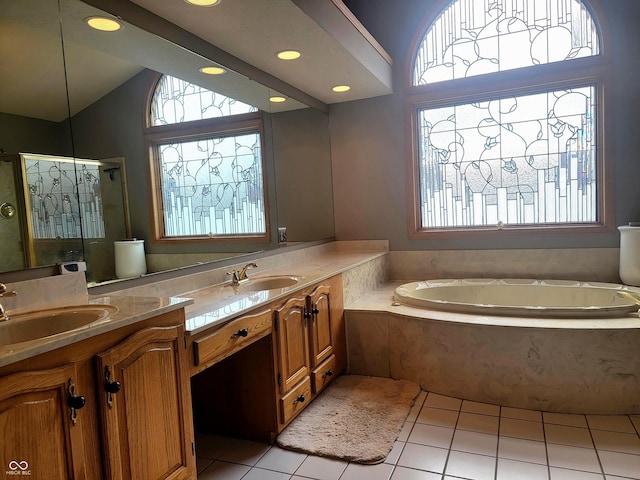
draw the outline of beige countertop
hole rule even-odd
[[[179,289],[181,285],[191,283],[179,277],[175,279],[175,286],[170,294],[162,296],[128,294],[125,292],[101,296],[87,295],[83,277],[62,276],[70,278],[51,277],[9,285],[20,293],[10,301],[9,313],[18,316],[24,312],[41,310],[53,307],[67,307],[77,305],[109,305],[117,307],[117,311],[106,318],[75,329],[38,339],[0,347],[0,367],[66,346],[85,339],[123,327],[184,307],[186,314],[186,332],[193,334],[218,326],[259,306],[284,297],[309,286],[386,254],[386,251],[338,249],[311,255],[297,253],[294,258],[268,265],[267,260],[262,264],[267,267],[249,271],[249,277],[254,279],[271,276],[290,275],[300,277],[300,281],[291,287],[250,292],[234,289],[229,281],[183,292]],[[66,298],[61,297],[61,291],[67,292]]]
[[[193,300],[184,298],[136,297],[115,296],[91,297],[87,296],[82,303],[77,297],[72,305],[110,305],[116,307],[117,311],[105,318],[75,329],[42,338],[0,347],[0,367],[66,346],[85,339],[123,327],[181,308],[193,303]],[[7,322],[20,321],[14,317]],[[16,312],[16,318],[23,312]]]
[[[326,252],[311,259],[304,259],[254,274],[252,270],[248,272],[250,280],[283,275],[300,277],[299,282],[292,286],[278,289],[249,292],[243,292],[242,287],[236,289],[228,282],[179,294],[185,297],[192,298],[195,302],[186,308],[186,330],[191,334],[199,333],[213,326],[218,326],[261,305],[280,299],[321,281],[385,254],[387,252],[373,251],[347,251]]]

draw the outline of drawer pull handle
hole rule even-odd
[[[231,335],[231,338],[243,337],[247,337],[249,332],[247,328],[244,328]]]
[[[333,373],[331,369],[328,369],[322,376],[323,379],[327,377],[329,377],[333,375]]]
[[[294,405],[298,403],[303,403],[305,401],[305,397],[304,394],[300,394],[298,397],[297,396],[293,402]]]

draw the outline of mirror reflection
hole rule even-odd
[[[92,274],[98,278],[111,278],[114,273],[114,260],[110,246],[115,241],[129,236],[127,191],[124,182],[126,176],[124,159],[114,159],[103,161],[46,155],[20,154],[19,159],[23,198],[19,203],[25,207],[23,211],[17,211],[19,217],[23,218],[22,239],[26,257],[26,266],[34,267],[63,262],[87,261],[92,267]],[[84,251],[76,250],[78,239],[84,240]]]
[[[58,49],[58,56],[47,54],[50,63],[57,57],[56,67],[63,78],[57,117],[53,120],[39,120],[46,114],[31,106],[32,97],[44,86],[31,85],[11,100],[0,94],[0,137],[0,148],[11,154],[26,152],[44,155],[89,159],[122,158],[122,169],[110,171],[119,182],[105,175],[108,165],[101,167],[100,188],[117,183],[122,186],[122,212],[129,212],[130,230],[126,226],[126,213],[122,213],[122,227],[115,234],[102,237],[82,234],[82,241],[67,249],[63,235],[47,240],[57,244],[58,252],[79,251],[87,263],[87,277],[92,283],[115,279],[113,254],[115,241],[133,237],[144,239],[149,273],[279,246],[277,228],[286,226],[288,243],[330,238],[334,233],[327,114],[308,108],[292,99],[274,106],[268,99],[274,92],[240,75],[203,75],[200,67],[217,65],[213,60],[194,54],[159,37],[126,23],[120,32],[97,32],[88,28],[85,19],[103,13],[79,0],[61,0],[61,34],[56,0],[31,0],[24,2],[1,0],[3,28],[0,39],[22,40],[24,45],[5,57],[19,65],[32,50],[23,46],[33,44],[35,52],[41,52],[40,41]],[[236,241],[162,244],[156,241],[151,219],[153,212],[153,190],[149,182],[151,161],[145,116],[153,86],[162,72],[253,105],[263,112],[264,132],[265,189],[268,200],[269,243],[240,242]],[[0,162],[0,204],[9,201],[20,202],[19,177],[5,183],[3,172],[16,170],[14,162]],[[4,254],[0,272],[29,267],[28,249],[21,245],[22,262],[7,262]],[[53,264],[66,261],[68,256],[60,254],[45,260]],[[83,164],[77,160],[74,173],[82,179]],[[50,85],[50,74],[42,74],[36,80]],[[10,221],[25,222],[15,218],[8,220],[0,218],[1,232]],[[102,200],[104,219],[110,210]],[[21,108],[11,108],[7,104],[12,102]],[[49,24],[48,29],[40,31],[41,26]],[[62,52],[67,65],[63,69]],[[43,122],[51,131],[40,127]],[[65,73],[68,93],[64,88]],[[108,255],[95,254],[107,251]]]
[[[38,2],[17,2],[2,0],[0,4],[0,75],[2,79],[2,89],[0,93],[0,204],[11,205],[15,214],[0,216],[0,234],[3,240],[0,244],[0,272],[29,268],[30,264],[23,185],[22,165],[18,152],[28,152],[73,157],[73,152],[66,89],[63,52],[60,34],[59,6],[56,1]],[[82,238],[78,237],[63,242],[49,241],[51,251],[68,252],[82,252]],[[64,262],[65,254],[51,259],[51,263]]]

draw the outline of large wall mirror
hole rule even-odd
[[[114,279],[113,242],[123,235],[144,239],[149,271],[153,272],[278,247],[277,227],[287,227],[287,242],[303,242],[334,237],[330,152],[327,115],[290,97],[284,105],[271,103],[268,98],[279,92],[233,72],[217,77],[201,75],[199,68],[215,63],[215,59],[194,53],[163,38],[161,31],[153,33],[126,22],[119,32],[101,32],[89,29],[85,19],[105,13],[95,6],[100,1],[60,0],[0,0],[0,54],[4,78],[11,80],[0,93],[0,145],[5,154],[0,162],[0,203],[15,206],[15,213],[8,218],[0,217],[0,232],[3,238],[0,273],[42,265],[29,259],[43,257],[42,264],[54,264],[83,257],[87,263],[87,278],[91,283]],[[148,146],[144,141],[145,111],[151,86],[160,74],[167,74],[257,106],[263,113],[265,132],[265,172],[269,210],[270,241],[266,243],[232,242],[154,244],[151,230]],[[88,161],[118,160],[123,167],[104,165],[97,182],[116,184],[125,189],[123,198],[129,200],[120,213],[112,203],[101,201],[107,217],[123,216],[121,224],[131,226],[126,232],[84,235],[71,244],[68,238],[48,239],[49,252],[58,252],[47,256],[29,255],[33,236],[25,219],[28,204],[34,202],[18,186],[23,183],[20,155],[25,153],[75,159],[75,178],[81,178]]]

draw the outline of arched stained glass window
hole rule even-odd
[[[257,108],[234,99],[196,85],[168,75],[163,75],[155,90],[151,104],[151,125],[155,126],[180,123],[242,114],[259,111]]]
[[[599,54],[599,42],[596,28],[589,12],[579,0],[456,0],[447,7],[428,30],[421,43],[415,59],[413,71],[413,85],[420,85],[578,58]]]
[[[234,99],[164,74],[157,83],[151,99],[149,118],[150,127],[148,135],[152,149],[152,174],[157,187],[154,195],[155,229],[157,240],[183,239],[208,240],[233,236],[237,239],[247,238],[256,241],[267,238],[267,210],[262,150],[262,118],[257,108]],[[188,128],[181,124],[189,122]]]
[[[600,57],[601,38],[589,11],[580,0],[455,0],[429,25],[422,40],[417,44],[410,73],[412,125],[415,133],[414,186],[416,232],[487,227],[502,229],[511,227],[603,225],[603,195],[604,157],[602,148],[602,101],[606,82]],[[482,74],[492,74],[491,82],[475,80]],[[524,68],[529,72],[514,76],[512,71]],[[554,68],[546,68],[540,76],[541,65],[552,63]],[[582,61],[575,68],[573,60],[580,57]]]

